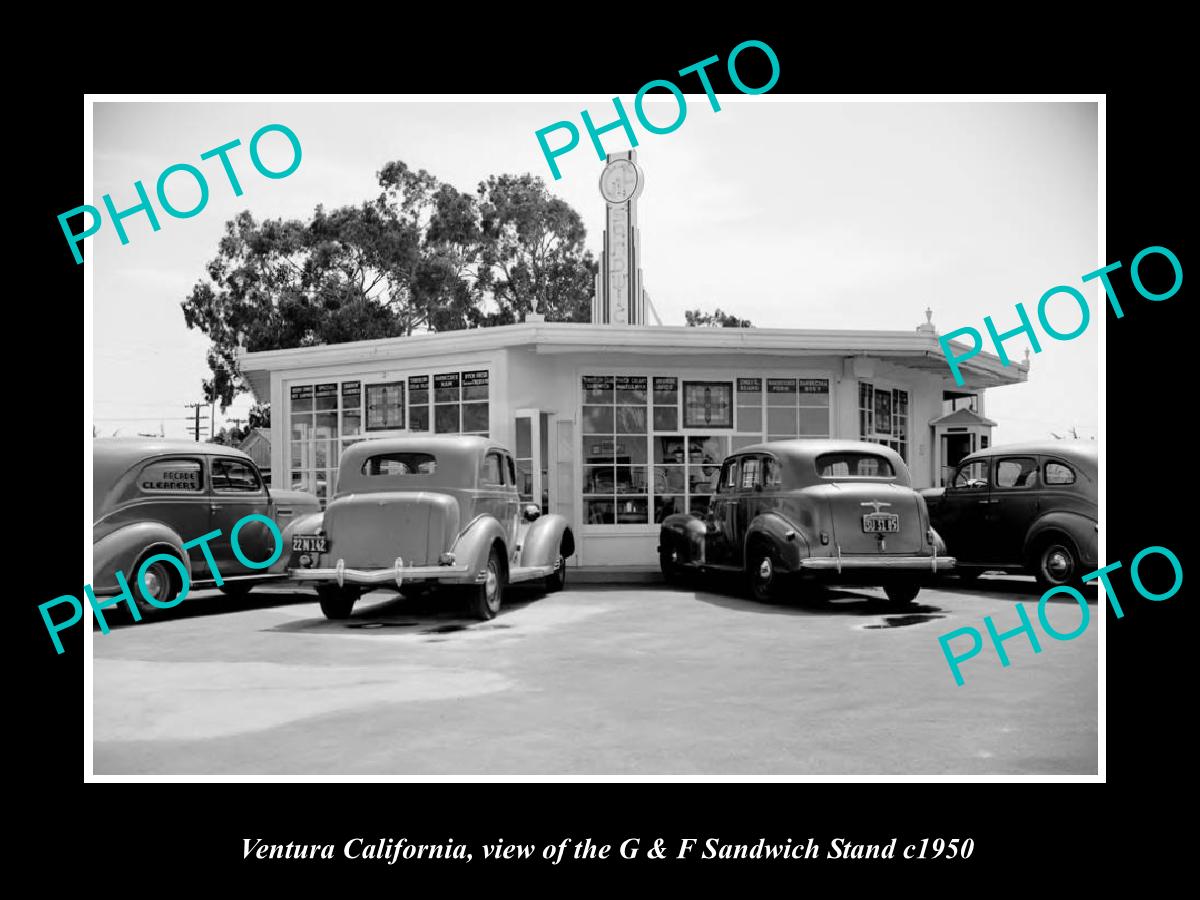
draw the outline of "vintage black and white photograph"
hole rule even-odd
[[[83,611],[90,647],[90,769],[93,778],[821,779],[1099,775],[1099,629],[1106,602],[1085,576],[1100,567],[1100,364],[1104,266],[1097,98],[903,99],[719,93],[719,105],[690,85],[685,96],[606,97],[229,99],[96,97],[91,113],[90,210],[64,222],[64,255],[82,250],[91,299],[91,589],[102,612]]]

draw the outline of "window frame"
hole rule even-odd
[[[1042,480],[1042,485],[1046,487],[1064,487],[1076,484],[1079,480],[1077,472],[1075,468],[1059,458],[1045,460],[1043,467]],[[1054,465],[1064,468],[1070,473],[1071,477],[1070,481],[1050,481],[1049,476],[1049,466]]]
[[[799,383],[820,379],[826,386],[826,438],[833,435],[836,422],[835,413],[839,395],[839,372],[828,368],[796,367],[730,368],[719,373],[691,366],[671,367],[613,367],[601,365],[577,365],[574,369],[573,404],[577,425],[573,438],[575,452],[573,498],[582,533],[603,536],[657,534],[660,497],[674,498],[676,513],[687,509],[696,515],[704,515],[703,501],[716,493],[693,493],[690,471],[693,465],[690,455],[690,440],[696,437],[721,441],[721,461],[745,447],[769,441],[766,407],[767,379],[784,378],[797,380],[796,410],[798,422],[804,391]],[[604,439],[603,435],[585,434],[585,407],[616,407],[616,380],[626,376],[646,377],[646,434],[632,436],[646,439],[646,488],[643,494],[600,493],[587,491],[588,469],[609,463],[588,463],[587,444]],[[684,427],[684,382],[728,382],[732,389],[731,403],[733,428]],[[590,522],[588,501],[601,501],[610,495],[616,504],[627,498],[646,498],[646,521],[637,523],[619,522],[615,504],[612,522]],[[761,379],[756,404],[762,419],[760,431],[742,432],[738,415],[739,402],[738,379]],[[683,441],[684,453],[679,462],[656,462],[656,440],[673,437]],[[584,378],[613,379],[613,400],[585,399]],[[680,490],[658,488],[658,468],[679,465],[686,483]],[[675,404],[657,402],[655,395],[655,379],[674,379]],[[658,429],[655,420],[656,409],[674,410],[677,429]],[[616,424],[614,412],[614,433],[618,439],[630,436],[615,433]],[[817,434],[804,436],[818,440]]]
[[[968,493],[976,493],[982,491],[990,491],[994,482],[992,459],[986,458],[960,462],[946,489]],[[956,484],[959,476],[965,468],[983,464],[985,471],[985,484],[977,486],[970,486],[966,485],[960,486]]]
[[[210,468],[209,481],[213,495],[232,496],[265,496],[265,484],[257,467],[252,461],[229,456],[219,455],[210,458]],[[246,490],[234,488],[222,488],[217,485],[216,468],[219,463],[230,463],[245,466],[254,474],[258,486],[253,490]]]
[[[1033,455],[1014,454],[1007,456],[999,456],[995,458],[990,485],[993,490],[1008,491],[1027,491],[1036,489],[1041,486],[1039,482],[1041,477],[1039,473],[1040,468],[1037,457]],[[1030,460],[1034,464],[1028,469],[1022,471],[1032,472],[1038,480],[1034,484],[1013,485],[1003,485],[999,483],[1001,465],[1006,462],[1011,462],[1017,460]]]

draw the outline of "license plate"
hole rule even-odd
[[[900,520],[898,515],[894,514],[872,513],[863,516],[862,528],[865,533],[898,532],[900,528]]]
[[[292,544],[292,548],[293,552],[297,552],[318,553],[322,554],[328,552],[328,540],[326,536],[308,535],[293,535]]]

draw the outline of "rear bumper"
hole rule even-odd
[[[895,571],[900,572],[927,572],[932,573],[950,571],[956,566],[956,558],[951,556],[881,556],[839,555],[830,557],[816,557],[801,559],[800,566],[802,571],[824,572],[833,571],[838,573],[868,570],[879,572]]]
[[[469,567],[462,565],[405,566],[400,559],[391,568],[359,569],[346,567],[340,559],[335,568],[292,568],[288,573],[291,578],[298,581],[335,583],[341,586],[345,584],[377,585],[394,583],[398,588],[406,581],[442,580],[460,582],[471,578],[474,573]]]

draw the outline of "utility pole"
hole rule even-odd
[[[200,409],[207,404],[201,403],[193,403],[191,404],[185,404],[185,408],[189,408],[194,410],[194,441],[200,442]]]

